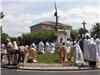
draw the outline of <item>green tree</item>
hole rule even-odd
[[[78,30],[74,29],[75,30],[71,30],[71,39],[74,41],[78,36]]]
[[[91,32],[91,36],[98,36],[100,39],[100,23],[97,23],[92,27]]]
[[[16,41],[18,45],[19,43],[18,38],[16,37],[10,37],[12,36],[9,37],[12,42],[15,41]]]
[[[1,33],[1,43],[6,43],[6,41],[9,37],[10,36],[6,33]]]
[[[82,35],[87,33],[89,31],[87,29],[83,30],[85,29],[82,28],[78,29],[78,31],[81,38],[82,36]]]
[[[55,40],[55,36],[54,32],[45,30],[40,30],[40,31],[28,33],[27,34],[23,34],[21,37],[25,44],[29,44],[28,45],[34,42],[37,43],[41,40],[45,41],[43,42],[50,41],[48,42],[53,41]]]

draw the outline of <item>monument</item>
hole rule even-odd
[[[56,2],[54,2],[55,6],[55,11],[54,15],[56,18],[56,23],[55,27],[56,25],[55,30],[56,31],[55,34],[57,37],[57,41],[55,42],[59,43],[62,38],[62,42],[66,42],[65,43],[68,41],[66,40],[70,38],[71,29],[72,27],[68,29],[64,29],[64,28],[61,29],[62,26],[60,25],[58,25],[58,16],[59,18],[57,10]]]

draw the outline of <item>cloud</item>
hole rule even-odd
[[[87,26],[85,26],[89,29],[93,26],[90,26],[96,22],[100,22],[100,21],[99,17],[100,13],[98,10],[99,10],[99,7],[97,6],[83,6],[85,7],[80,7],[74,8],[68,11],[60,11],[59,16],[60,14],[61,19],[60,17],[61,22],[68,23],[72,24],[73,26],[73,28],[77,28],[81,27],[77,25],[80,24],[83,22],[81,21],[86,21],[87,22]],[[92,8],[92,9],[91,10],[91,8]],[[75,26],[75,24],[76,24],[76,25]]]
[[[30,26],[35,24],[46,20],[49,19],[53,12],[54,11],[50,12],[44,12],[40,14],[42,15],[36,14],[38,15],[29,14],[25,14],[17,16],[7,15],[5,16],[2,23],[3,23],[3,31],[8,33],[13,36],[18,36],[22,34],[22,33],[26,33],[30,31],[29,26],[30,28]]]
[[[3,10],[2,6],[2,2],[0,0],[0,12],[4,11]]]
[[[57,2],[99,2],[99,0],[55,0]],[[54,0],[2,0],[5,1],[12,1],[25,2],[53,2]]]
[[[5,9],[5,12],[6,14],[3,21],[3,26],[4,24],[3,28],[4,32],[6,32],[13,36],[18,36],[22,34],[22,33],[26,33],[30,31],[29,27],[32,25],[34,25],[34,24],[48,20],[54,21],[55,19],[54,15],[53,17],[54,11],[55,10],[43,11],[41,12],[36,10],[37,12],[38,13],[33,14],[29,12],[28,10],[23,10],[25,9],[29,9],[29,7],[34,13],[35,12],[35,9],[34,12],[33,9],[31,6],[27,6],[26,4],[21,4],[17,5],[13,4],[14,5],[10,4],[7,6],[4,5]],[[86,6],[82,6],[78,7],[80,6],[74,7],[72,5],[72,8],[67,10],[63,10],[59,9],[58,12],[59,18],[59,22],[72,25],[74,27],[72,28],[77,28],[82,27],[81,23],[84,21],[88,22],[87,23],[87,29],[90,29],[94,23],[100,21],[99,17],[100,13],[98,10],[100,9],[99,6],[94,6],[84,5]],[[24,12],[28,11],[27,13]]]

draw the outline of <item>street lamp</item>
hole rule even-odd
[[[56,25],[55,30],[58,31],[58,15],[56,3],[54,0],[55,6],[55,11],[54,15],[56,18]]]

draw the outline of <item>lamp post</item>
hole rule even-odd
[[[58,15],[56,3],[54,0],[55,6],[55,11],[54,15],[56,18],[56,25],[55,30],[58,31]]]
[[[84,31],[83,35],[84,33],[84,39],[85,37],[85,31],[86,27],[85,29],[86,22],[84,21],[82,22]]]

